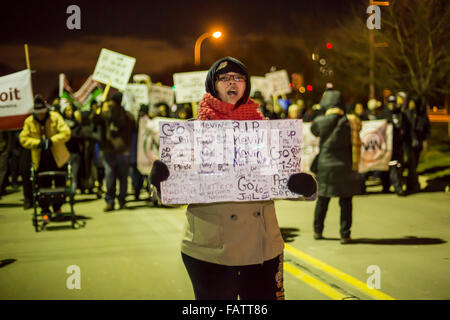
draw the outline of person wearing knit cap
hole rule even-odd
[[[34,108],[33,113],[25,120],[23,129],[19,136],[19,140],[23,147],[27,149],[31,149],[32,161],[34,167],[37,172],[60,170],[65,171],[64,167],[69,160],[70,154],[65,144],[70,139],[71,131],[60,114],[55,111],[50,111],[49,107],[45,101],[41,96],[37,95],[34,101]],[[48,222],[50,211],[47,204],[40,204],[42,211],[44,223]],[[51,187],[51,180],[42,178],[39,182],[39,187]],[[65,181],[64,177],[56,177],[54,183],[58,186],[64,186]],[[54,213],[61,214],[61,205],[53,205]]]
[[[284,242],[278,225],[273,199],[265,201],[235,202],[222,202],[203,204],[189,204],[186,212],[185,233],[181,246],[182,258],[192,283],[196,299],[220,300],[225,299],[233,300],[239,298],[243,300],[284,300],[283,275],[283,256]],[[264,116],[258,109],[258,105],[250,97],[250,83],[247,69],[243,63],[232,57],[225,57],[215,62],[208,71],[205,84],[206,92],[199,104],[198,120],[265,120]],[[288,190],[310,197],[316,192],[316,181],[308,174],[306,183],[302,175],[291,175],[288,182]],[[167,166],[160,161],[155,161],[150,175],[152,183],[159,189],[159,184],[170,176]],[[309,189],[302,194],[298,189],[299,184]]]

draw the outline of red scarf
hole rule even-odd
[[[249,98],[246,103],[241,105],[237,108],[232,104],[223,102],[210,94],[206,93],[203,97],[199,104],[198,116],[198,120],[264,120],[265,118],[262,113],[258,109],[259,105]]]

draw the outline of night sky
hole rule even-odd
[[[309,46],[317,46],[326,41],[339,20],[345,20],[350,14],[351,4],[362,3],[358,0],[348,0],[326,1],[322,0],[272,1],[261,0],[257,1],[116,1],[12,1],[2,2],[0,66],[0,76],[26,68],[23,45],[28,42],[32,69],[36,71],[33,78],[34,89],[48,95],[58,84],[58,73],[64,72],[73,80],[75,88],[93,71],[100,51],[103,47],[137,58],[134,73],[148,73],[155,80],[168,85],[173,72],[193,71],[193,50],[195,39],[204,32],[217,28],[223,31],[224,37],[218,41],[209,39],[202,43],[202,69],[207,69],[210,63],[225,55],[232,55],[242,59],[254,73],[268,72],[269,64],[282,64],[269,58],[258,60],[258,66],[253,66],[247,55],[240,56],[242,52],[252,51],[251,42],[283,37],[286,42],[300,36]],[[66,21],[70,14],[66,14],[66,8],[74,3],[81,8],[81,30],[69,30],[66,26]],[[255,56],[263,50],[255,50]]]

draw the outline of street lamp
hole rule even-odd
[[[194,58],[195,64],[196,66],[200,65],[200,51],[201,43],[207,38],[211,36],[215,38],[218,38],[222,36],[222,33],[219,31],[217,31],[213,33],[207,32],[200,35],[196,41],[194,49]]]

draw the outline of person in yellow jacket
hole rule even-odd
[[[70,129],[60,114],[54,111],[50,111],[46,103],[38,94],[34,101],[34,109],[33,114],[26,118],[23,129],[19,136],[20,142],[24,148],[31,150],[32,158],[32,164],[36,172],[51,171],[58,170],[65,171],[65,166],[70,158],[70,154],[65,144],[70,139],[71,133]],[[50,187],[52,180],[42,178],[38,182],[40,188],[45,187]],[[55,179],[55,186],[64,186],[65,181],[63,177],[59,177]],[[47,204],[41,202],[41,206],[43,215],[50,212]],[[54,213],[61,214],[61,205],[53,205]]]

